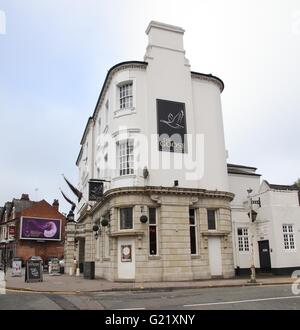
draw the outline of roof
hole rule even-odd
[[[300,191],[300,187],[299,189],[296,185],[288,185],[274,184],[270,184],[266,179],[265,181],[270,188],[276,190],[287,190]]]
[[[29,200],[13,199],[13,202],[12,202],[16,212],[19,212],[26,208],[30,207],[36,202]]]
[[[243,165],[231,164],[227,164],[227,170],[228,174],[234,174],[243,175],[260,177],[262,175],[255,173],[257,169],[258,168]]]
[[[227,167],[230,167],[242,168],[256,170],[258,169],[255,167],[248,166],[235,164],[229,163],[228,162]]]

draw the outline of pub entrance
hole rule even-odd
[[[265,240],[261,241],[258,241],[259,251],[260,267],[260,271],[263,272],[271,272],[271,260],[270,255],[269,240]]]

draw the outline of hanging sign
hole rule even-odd
[[[102,198],[103,194],[103,182],[98,180],[89,180],[89,201],[96,201]]]

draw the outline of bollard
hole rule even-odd
[[[80,275],[80,269],[78,267],[76,270],[76,276],[79,277]]]

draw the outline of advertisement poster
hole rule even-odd
[[[132,260],[132,249],[131,245],[121,245],[121,261],[124,262],[131,262]]]
[[[60,274],[60,266],[59,259],[57,258],[52,258],[50,262],[48,263],[51,263],[51,267],[48,268],[51,270],[50,275],[56,275]]]
[[[22,276],[22,261],[18,261],[20,260],[16,261],[13,261],[12,264],[12,276]]]
[[[187,133],[185,104],[184,103],[165,100],[157,99],[157,125],[159,140],[159,151],[175,152],[179,153],[183,153],[187,152],[187,147],[185,142],[185,138]]]
[[[20,239],[41,240],[48,240],[57,241],[61,240],[61,220],[57,219],[36,218],[32,217],[22,217],[21,222]]]

